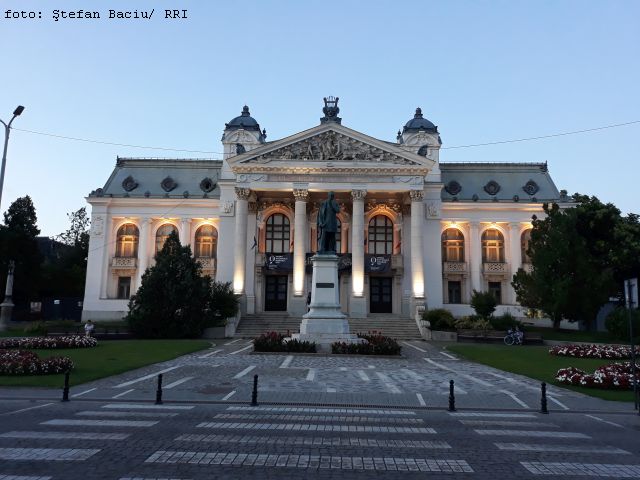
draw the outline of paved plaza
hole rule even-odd
[[[215,344],[208,350],[72,388],[70,402],[60,402],[60,390],[0,388],[0,479],[133,479],[298,478],[302,475],[312,478],[425,478],[640,478],[639,443],[640,419],[629,404],[606,402],[560,388],[549,388],[549,415],[539,414],[540,387],[537,381],[466,361],[430,343],[415,341],[403,343],[403,358],[388,358],[252,354],[247,340],[230,340]],[[154,405],[157,375],[163,373],[163,405]],[[454,380],[457,412],[448,412],[449,380]],[[249,405],[254,374],[259,376],[258,406]]]

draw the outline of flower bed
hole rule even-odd
[[[629,389],[633,388],[633,378],[631,361],[622,363],[615,363],[598,367],[593,374],[587,374],[583,371],[574,367],[570,367],[558,370],[556,374],[556,380],[564,384],[606,389]],[[636,364],[636,378],[640,383],[640,365]]]
[[[51,349],[74,348],[88,348],[97,346],[98,342],[94,337],[78,336],[73,336],[45,337],[7,338],[0,341],[0,349],[15,348],[38,349]]]
[[[67,357],[50,357],[42,360],[38,355],[32,352],[23,350],[0,350],[0,375],[42,375],[63,373],[74,368],[72,360]]]
[[[259,352],[287,352],[310,353],[316,353],[316,345],[314,342],[302,341],[292,339],[285,341],[290,335],[286,335],[275,332],[270,332],[261,335],[253,340],[254,351]]]
[[[358,337],[367,341],[360,343],[335,342],[331,344],[332,353],[337,354],[351,354],[374,355],[401,355],[401,347],[396,340],[390,337],[384,336],[378,332],[373,331],[366,334],[362,334],[358,333]]]
[[[550,348],[549,353],[553,355],[581,358],[623,359],[631,358],[631,349],[629,346],[619,345],[562,345]],[[640,348],[636,347],[636,354],[640,354]]]

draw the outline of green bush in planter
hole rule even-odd
[[[517,326],[518,328],[522,327],[522,324],[511,314],[507,312],[502,315],[494,317],[491,317],[489,321],[491,326],[495,330],[499,330],[506,331]]]
[[[431,330],[442,331],[456,331],[455,322],[455,318],[451,312],[445,309],[433,309],[424,312],[422,320],[429,321]]]
[[[495,310],[496,306],[496,299],[492,293],[488,292],[480,292],[473,290],[470,304],[476,313],[478,315],[486,320],[490,318]]]
[[[455,328],[462,330],[488,330],[492,328],[490,322],[477,315],[470,315],[456,319],[455,324]]]

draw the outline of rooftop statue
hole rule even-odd
[[[318,240],[318,254],[336,254],[336,234],[338,226],[337,214],[340,210],[340,207],[334,198],[334,192],[328,192],[328,198],[321,204],[317,218]]]

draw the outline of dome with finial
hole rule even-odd
[[[417,108],[414,117],[407,122],[403,128],[403,132],[416,132],[420,130],[433,133],[437,133],[437,127],[431,122],[423,117],[421,108]]]
[[[257,121],[251,116],[249,111],[249,107],[245,105],[242,110],[241,115],[232,119],[229,123],[225,124],[225,130],[234,130],[238,129],[251,130],[260,132],[260,127]]]

